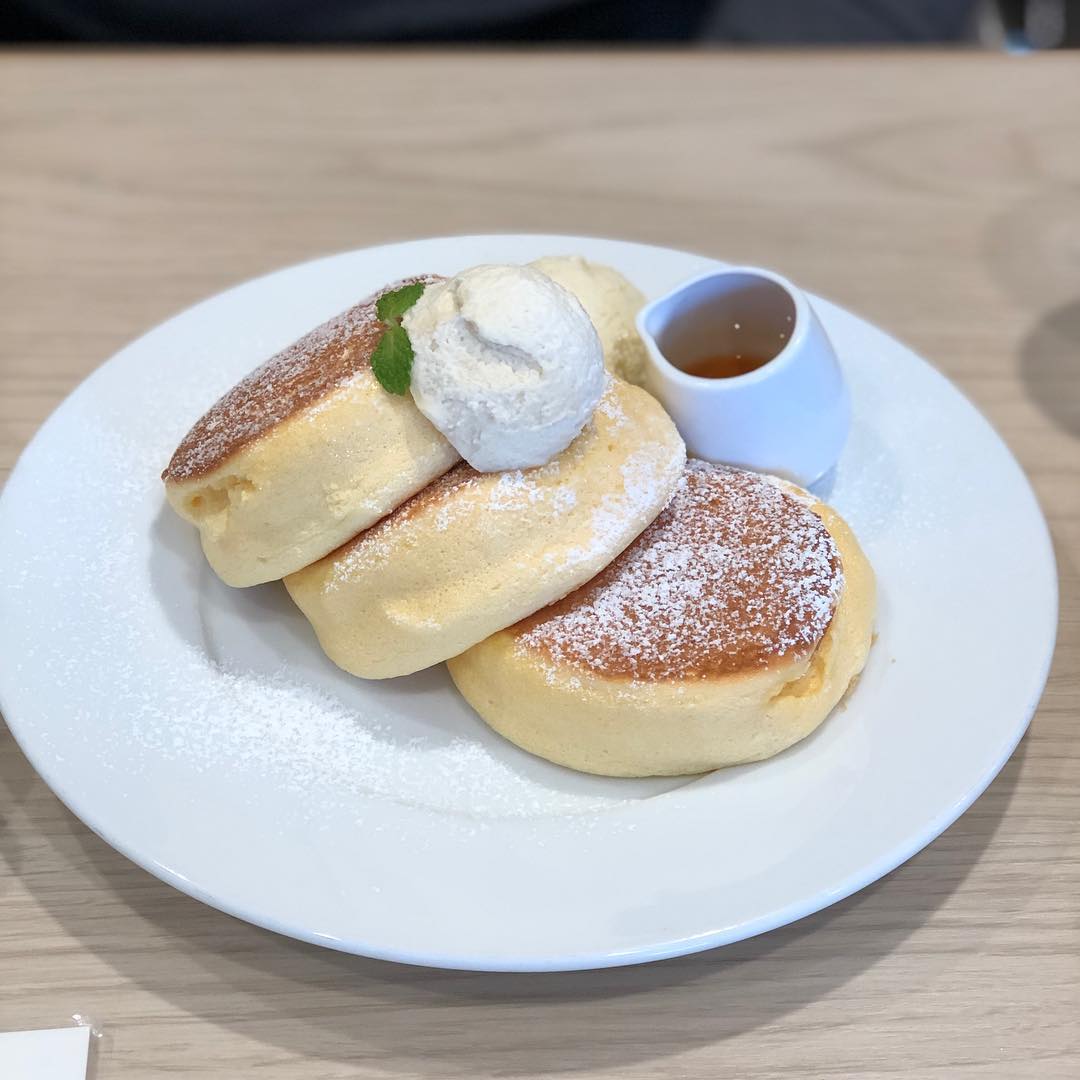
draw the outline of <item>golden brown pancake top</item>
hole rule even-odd
[[[819,644],[833,616],[844,581],[838,549],[819,516],[768,477],[691,460],[670,503],[652,525],[603,572],[570,595],[510,628],[520,650],[607,677],[646,681],[710,677],[765,667],[779,657],[806,656]]]
[[[371,355],[385,327],[377,318],[375,307],[378,296],[409,282],[438,280],[426,275],[393,284],[324,323],[265,362],[231,389],[196,422],[177,448],[161,478],[167,481],[184,481],[212,472],[233,454],[306,407],[322,399],[370,366]]]

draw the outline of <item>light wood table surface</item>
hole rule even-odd
[[[656,54],[284,53],[5,53],[0,61],[0,477],[60,398],[119,346],[180,308],[242,279],[309,257],[394,239],[452,233],[529,230],[612,235],[768,265],[882,325],[934,361],[989,415],[1032,477],[1053,529],[1061,576],[1061,626],[1052,677],[1027,739],[985,796],[937,842],[877,885],[804,922],[719,951],[639,968],[564,975],[488,976],[405,968],[332,953],[277,937],[203,907],[126,862],[64,810],[0,730],[0,1029],[61,1025],[75,1012],[101,1023],[97,1080],[205,1077],[307,1080],[353,1077],[858,1078],[1078,1078],[1080,1070],[1080,58],[955,54]]]

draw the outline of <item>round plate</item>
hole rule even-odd
[[[419,241],[347,253],[274,273],[210,299],[148,333],[98,370],[59,407],[26,450],[0,501],[0,696],[8,723],[31,762],[73,812],[125,855],[175,887],[236,916],[298,938],[358,953],[426,965],[501,970],[567,969],[631,963],[722,945],[795,920],[853,893],[911,856],[956,819],[999,771],[1024,731],[1044,684],[1056,627],[1056,574],[1045,521],[1017,463],[984,419],[941,375],[889,337],[830,303],[813,301],[841,356],[853,393],[856,426],[836,473],[821,491],[851,523],[879,574],[878,640],[856,690],[815,735],[771,761],[690,779],[637,781],[589,777],[533,758],[494,735],[455,694],[443,667],[383,683],[351,679],[325,659],[279,583],[238,591],[219,584],[201,557],[195,533],[165,506],[159,474],[185,430],[226,388],[268,355],[388,280],[571,251],[616,266],[652,297],[717,264],[700,256],[628,243],[564,236],[482,236]]]

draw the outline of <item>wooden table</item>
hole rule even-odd
[[[67,813],[24,761],[5,728],[0,744],[0,1029],[60,1025],[79,1012],[102,1024],[96,1080],[254,1076],[267,1080],[361,1077],[860,1078],[1071,1078],[1080,1077],[1080,141],[1080,59],[954,54],[803,55],[257,52],[109,54],[23,52],[0,57],[0,467],[6,472],[47,412],[90,370],[128,340],[183,306],[249,276],[311,256],[399,238],[474,231],[533,230],[619,235],[772,266],[884,326],[937,362],[993,420],[1031,475],[1052,525],[1061,574],[1061,630],[1051,681],[1029,735],[989,792],[936,843],[876,886],[800,924],[718,951],[636,969],[549,976],[486,976],[411,969],[337,954],[270,935],[201,906],[130,865]]]

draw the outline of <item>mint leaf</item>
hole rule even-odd
[[[409,391],[414,353],[406,331],[401,324],[401,318],[417,301],[425,289],[425,282],[414,282],[383,294],[376,301],[377,318],[388,326],[373,351],[371,361],[373,372],[382,387],[391,394],[404,395]]]
[[[405,312],[415,304],[425,289],[425,282],[415,282],[383,294],[376,300],[376,314],[381,321],[388,323],[394,323],[401,319]]]
[[[373,351],[371,361],[373,373],[383,388],[392,394],[403,395],[409,391],[414,353],[406,331],[399,325],[393,325],[386,330]]]

